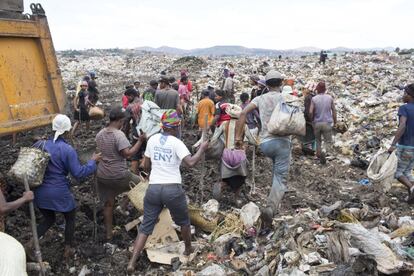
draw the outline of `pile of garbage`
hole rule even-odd
[[[164,227],[173,237],[164,240],[162,247],[156,246],[146,253],[150,261],[168,264],[168,268],[147,266],[148,270],[168,272],[174,271],[175,275],[225,275],[229,274],[260,275],[365,275],[389,274],[413,270],[412,262],[414,257],[414,221],[408,208],[403,215],[395,206],[399,204],[399,196],[387,192],[392,181],[389,174],[380,175],[375,168],[368,168],[371,161],[382,158],[383,151],[389,145],[397,125],[397,112],[403,94],[402,87],[414,81],[414,58],[409,55],[400,56],[384,52],[376,54],[351,53],[329,57],[325,66],[318,64],[318,56],[291,57],[279,59],[263,57],[208,57],[196,58],[147,53],[132,55],[124,52],[92,55],[79,53],[73,56],[58,56],[67,93],[72,93],[78,81],[89,71],[96,71],[100,100],[107,107],[120,100],[125,85],[139,79],[145,85],[151,79],[157,78],[162,70],[179,79],[181,69],[187,69],[194,88],[194,97],[212,81],[220,89],[224,67],[235,71],[236,93],[251,92],[250,75],[263,75],[274,67],[288,78],[295,80],[294,89],[298,91],[301,100],[301,88],[309,81],[325,80],[330,94],[334,95],[341,128],[335,132],[333,170],[317,167],[312,160],[302,156],[294,158],[288,186],[297,179],[305,179],[300,187],[308,198],[300,207],[294,207],[287,193],[285,204],[290,204],[290,208],[274,219],[272,227],[262,228],[260,216],[260,203],[265,197],[250,201],[240,209],[226,207],[214,201],[206,201],[196,207],[194,197],[189,200],[193,226],[194,254],[187,259],[182,256],[182,246],[177,237],[178,226]],[[375,205],[355,199],[359,196],[354,187],[365,186],[383,188],[383,179],[387,182],[388,187],[381,192],[381,196],[391,200],[382,202],[372,190],[363,190]],[[257,166],[262,179],[257,179],[258,190],[267,194],[270,183],[262,166]],[[119,256],[120,264],[127,261],[127,250],[121,246],[115,250]],[[141,221],[134,217],[125,228],[130,234]],[[184,175],[184,184],[198,180],[199,174]],[[346,199],[326,207],[337,199],[331,200],[339,195],[346,195]],[[315,200],[314,194],[326,192],[324,200]],[[216,168],[211,164],[206,175],[214,175]],[[391,167],[396,164],[394,157],[387,156]],[[313,208],[303,208],[304,203]]]

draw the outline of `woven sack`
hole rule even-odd
[[[8,174],[17,181],[24,184],[24,176],[27,175],[27,179],[30,187],[33,188],[40,186],[42,184],[44,175],[50,159],[50,155],[43,150],[45,145],[46,141],[44,141],[42,149],[33,147],[21,147],[18,157],[16,161],[10,170]]]
[[[94,106],[89,108],[89,116],[91,120],[98,120],[103,119],[105,115],[104,110],[98,107]]]

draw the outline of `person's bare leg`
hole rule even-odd
[[[71,131],[71,136],[74,137],[78,126],[79,125],[79,121],[75,121],[75,122]]]
[[[404,175],[403,175],[401,176],[397,179],[401,184],[402,184],[407,187],[407,188],[410,192],[411,187],[413,187],[413,183]]]
[[[187,226],[181,226],[181,234],[183,241],[184,239],[185,249],[184,254],[185,256],[189,256],[193,251],[193,249],[191,245],[191,229],[190,225],[185,225]]]
[[[104,207],[103,213],[104,217],[104,221],[106,232],[106,238],[107,240],[111,240],[113,235],[112,231],[113,219],[113,212],[114,202],[114,198],[110,198],[105,202]]]
[[[86,130],[89,131],[90,127],[90,121],[86,121]]]
[[[141,254],[147,240],[148,236],[148,235],[141,233],[139,233],[134,243],[134,246],[132,256],[128,264],[127,268],[127,272],[129,273],[133,273],[135,270],[136,261]]]

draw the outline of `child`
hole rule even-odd
[[[257,136],[259,132],[260,126],[260,117],[258,112],[256,108],[254,111],[247,113],[246,123],[249,129],[253,136]],[[244,92],[240,95],[240,99],[242,103],[241,108],[243,109],[250,103],[249,98],[249,94]]]

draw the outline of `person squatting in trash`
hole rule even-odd
[[[337,117],[334,100],[332,96],[326,93],[327,90],[325,82],[319,82],[315,88],[317,95],[312,98],[309,112],[311,119],[312,117],[315,139],[316,137],[316,157],[320,159],[321,164],[326,164],[326,154],[332,154],[332,145],[333,141],[332,136],[333,135],[332,131],[333,127],[337,124]],[[324,143],[326,152],[322,152],[322,142]]]
[[[239,106],[231,104],[226,104],[225,112],[230,116],[230,120],[224,122],[216,129],[211,141],[212,142],[220,138],[224,145],[224,150],[222,154],[220,168],[220,182],[214,184],[213,189],[213,196],[216,200],[220,200],[223,188],[227,186],[235,193],[234,202],[237,207],[241,207],[242,202],[240,198],[241,188],[245,183],[248,172],[248,162],[245,151],[243,147],[236,147],[236,124],[242,110]],[[243,129],[243,133],[242,140],[246,135],[247,141],[251,144],[256,145],[257,143],[246,124]]]
[[[126,159],[133,157],[140,149],[146,139],[146,135],[142,133],[137,142],[132,147],[128,139],[122,131],[120,130],[124,124],[126,114],[122,111],[121,107],[113,107],[110,112],[109,117],[110,123],[96,135],[96,142],[98,150],[102,153],[102,161],[98,164],[97,173],[97,185],[99,197],[104,206],[103,214],[107,240],[111,240],[113,236],[113,210],[116,196],[129,190],[130,181],[138,184],[140,180],[138,176],[130,172],[128,168]],[[121,213],[125,213],[128,202],[125,196],[121,203],[120,208]]]
[[[37,228],[38,236],[42,237],[55,222],[56,218],[56,212],[62,213],[65,219],[65,240],[64,257],[69,259],[73,254],[73,239],[75,227],[76,204],[73,194],[70,189],[70,182],[67,177],[69,173],[76,179],[79,180],[91,175],[96,171],[97,163],[101,158],[101,154],[94,153],[89,161],[84,165],[81,164],[75,149],[66,142],[65,138],[72,127],[70,120],[66,115],[59,114],[53,119],[52,128],[55,132],[54,137],[47,140],[41,140],[35,143],[34,147],[41,148],[50,155],[50,159],[44,175],[42,184],[34,189],[34,202],[43,217]],[[28,255],[33,253],[32,248],[33,244],[29,241],[28,248]]]
[[[250,103],[241,113],[237,124],[236,133],[236,142],[239,147],[243,144],[243,133],[245,126],[247,114],[258,108],[262,127],[259,134],[260,144],[260,148],[264,155],[272,160],[273,164],[273,178],[272,185],[265,208],[262,211],[263,218],[266,222],[270,223],[273,217],[277,213],[281,201],[286,190],[286,185],[291,156],[291,136],[278,136],[269,133],[267,125],[275,108],[283,99],[281,92],[281,86],[283,82],[282,74],[274,70],[270,70],[265,77],[267,87],[269,88],[269,92],[256,97]]]
[[[391,153],[397,149],[398,163],[395,178],[401,183],[407,187],[409,195],[408,200],[410,204],[414,203],[414,178],[413,174],[414,164],[414,83],[413,83],[405,87],[403,98],[404,105],[400,106],[398,111],[399,125],[394,138],[388,152]]]
[[[144,198],[144,218],[137,237],[134,244],[133,254],[129,262],[127,269],[130,274],[134,271],[136,262],[144,247],[147,239],[152,233],[159,216],[164,206],[168,208],[175,223],[181,227],[181,232],[185,247],[184,255],[188,255],[192,252],[191,243],[191,235],[190,222],[186,197],[182,185],[182,179],[180,171],[180,166],[182,162],[189,167],[195,166],[200,160],[208,146],[207,142],[202,143],[196,154],[192,156],[183,142],[176,138],[181,122],[179,115],[175,110],[168,110],[161,116],[162,132],[151,136],[148,141],[144,159],[144,169],[150,172],[149,181],[149,185]]]

